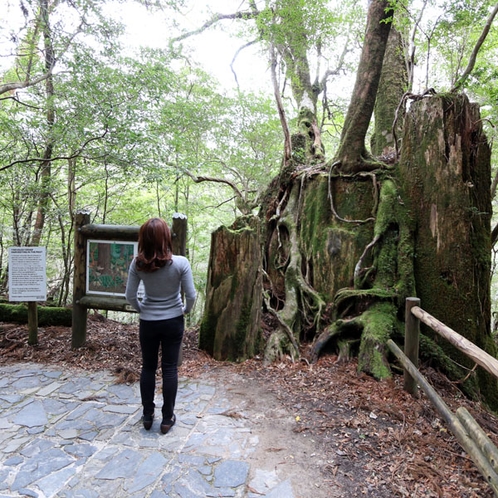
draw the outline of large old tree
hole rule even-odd
[[[316,117],[316,97],[321,85],[311,83],[306,56],[306,33],[294,26],[291,37],[269,37],[272,56],[279,53],[289,75],[299,112],[296,129],[290,132],[277,94],[286,144],[280,173],[270,184],[261,200],[258,215],[241,218],[234,225],[213,234],[205,314],[200,333],[201,346],[219,359],[240,360],[262,349],[268,361],[286,354],[294,358],[304,353],[314,360],[327,349],[335,349],[341,359],[357,353],[360,369],[380,379],[391,376],[390,358],[385,344],[390,337],[402,342],[405,298],[418,295],[424,309],[492,354],[496,354],[490,328],[490,273],[491,243],[490,152],[477,107],[460,93],[414,95],[408,92],[408,74],[394,61],[399,60],[400,34],[392,28],[393,4],[385,0],[373,0],[369,4],[367,27],[351,103],[345,119],[340,145],[330,160],[326,161]],[[456,379],[463,379],[472,365],[426,330],[422,343],[423,358],[439,366]],[[480,371],[467,382],[468,392],[482,392],[490,405],[497,406],[496,382]],[[368,151],[366,139],[373,112],[378,119],[372,142],[374,152]],[[263,337],[261,323],[272,324],[270,337]],[[261,15],[254,4],[248,16]],[[311,344],[307,354],[301,345]],[[280,13],[275,7],[273,17]]]

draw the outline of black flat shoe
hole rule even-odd
[[[162,435],[163,434],[165,434],[169,432],[169,431],[175,423],[176,421],[176,417],[173,413],[173,416],[171,420],[168,422],[167,420],[166,422],[163,420],[160,427]]]
[[[143,425],[145,430],[150,430],[150,427],[151,429],[153,422],[154,416],[153,414],[151,415],[144,415],[143,418]]]

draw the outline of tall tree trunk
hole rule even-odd
[[[54,145],[53,128],[55,121],[54,96],[53,77],[51,72],[45,81],[47,138],[40,170],[40,183],[41,187],[40,191],[37,211],[31,241],[31,245],[35,246],[39,245],[44,227],[47,208],[50,201],[51,177],[51,163]],[[54,54],[51,30],[50,25],[48,0],[41,0],[40,5],[41,14],[43,29],[43,34],[45,54],[45,68],[47,72],[53,68],[54,62]]]
[[[386,162],[392,162],[397,159],[395,152],[396,148],[395,139],[399,140],[401,136],[404,112],[404,108],[398,108],[403,96],[408,90],[408,77],[406,65],[406,58],[404,52],[404,46],[401,33],[392,26],[388,39],[381,76],[374,109],[374,132],[372,136],[371,145],[372,154]]]
[[[317,121],[317,106],[318,90],[317,86],[312,84],[308,53],[309,43],[302,8],[295,4],[292,13],[292,20],[286,19],[289,7],[282,9],[282,18],[276,22],[292,25],[293,29],[285,30],[285,41],[274,43],[285,64],[286,72],[286,77],[289,82],[298,110],[297,131],[292,138],[292,153],[295,160],[299,163],[308,163],[324,160],[324,152],[319,127]]]
[[[365,144],[365,139],[373,112],[382,69],[383,61],[391,25],[391,19],[393,11],[388,0],[372,0],[369,7],[366,32],[352,97],[345,120],[339,148],[334,161],[342,172],[349,173],[378,168],[379,163],[369,164],[367,160],[368,155]]]
[[[41,0],[40,5],[40,15],[42,26],[45,56],[45,69],[48,75],[45,81],[46,119],[46,142],[39,173],[40,190],[36,215],[31,238],[30,245],[35,246],[39,246],[42,235],[45,222],[47,208],[50,201],[51,177],[51,163],[54,143],[53,132],[53,127],[55,122],[54,93],[52,70],[54,63],[54,55],[51,30],[50,25],[48,0]],[[28,343],[32,345],[37,344],[38,340],[38,319],[36,302],[32,301],[28,303],[28,333],[29,331]]]

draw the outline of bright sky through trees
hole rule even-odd
[[[221,22],[200,34],[186,39],[182,42],[183,46],[191,51],[193,59],[201,64],[205,70],[217,78],[225,88],[236,88],[237,84],[231,66],[236,73],[241,90],[267,89],[271,93],[270,73],[267,66],[265,54],[257,54],[257,48],[253,47],[246,48],[239,53],[234,61],[237,52],[247,41],[235,37],[234,28],[234,21],[228,21]],[[112,10],[127,27],[126,43],[135,46],[148,46],[156,48],[165,48],[170,37],[175,36],[175,32],[171,28],[171,12],[148,11],[145,7],[134,2],[130,2],[126,5],[121,5],[119,9]],[[176,19],[187,30],[195,30],[202,26],[211,16],[213,12],[226,14],[236,12],[240,7],[240,0],[211,0],[205,2],[203,8],[199,4]]]
[[[247,42],[234,36],[234,21],[224,21],[199,35],[190,37],[181,43],[192,55],[192,60],[202,65],[204,69],[218,79],[226,89],[236,88],[236,81],[230,66],[238,50]],[[167,48],[169,38],[181,34],[172,28],[172,11],[150,10],[136,2],[129,0],[126,4],[109,2],[105,8],[107,15],[115,20],[123,22],[127,27],[123,42],[133,48],[144,46],[156,48]],[[267,66],[265,54],[256,54],[257,48],[250,47],[241,51],[233,63],[233,69],[236,73],[240,87],[243,91],[258,89],[271,91],[270,75]],[[187,30],[199,29],[213,12],[230,13],[236,12],[240,7],[240,0],[209,0],[201,4],[197,3],[182,15],[177,15],[176,21]],[[10,32],[15,33],[23,23],[22,12],[17,3],[10,0],[3,0],[7,2],[2,7],[5,18],[9,20],[7,29],[0,29],[0,69],[5,69],[12,64],[12,59],[8,55],[12,54]]]

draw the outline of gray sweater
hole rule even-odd
[[[153,272],[145,272],[137,270],[135,259],[131,262],[125,294],[127,302],[140,314],[140,319],[153,321],[173,318],[189,312],[193,306],[196,296],[190,264],[186,257],[174,255],[171,263]],[[144,286],[144,296],[140,302],[137,296],[140,280]],[[182,288],[185,296],[186,304],[183,304],[181,293]]]

